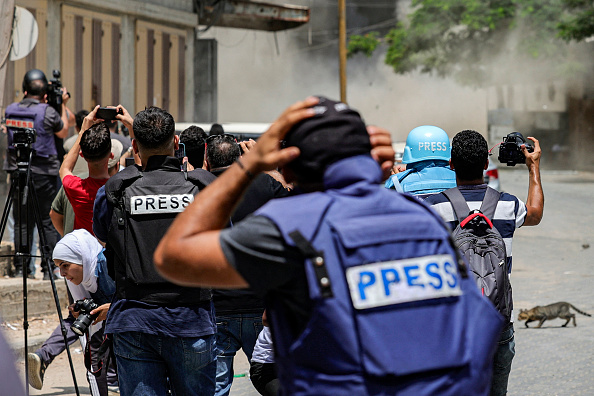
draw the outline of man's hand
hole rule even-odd
[[[67,106],[66,105],[70,98],[70,95],[69,95],[67,90],[66,87],[62,87],[62,102],[63,106]]]
[[[100,107],[98,104],[83,120],[83,121],[79,135],[83,133],[92,126],[99,123],[105,121],[102,119],[96,118],[96,115],[97,111]]]
[[[252,139],[247,140],[249,141],[245,141],[239,142],[239,144],[242,150],[244,155],[247,153],[256,145],[256,141]]]
[[[92,323],[93,325],[104,320],[106,320],[108,311],[110,307],[110,303],[106,303],[91,311],[90,313],[91,315],[98,314],[98,315],[94,322]]]
[[[540,159],[541,155],[541,150],[539,142],[536,138],[532,137],[526,137],[533,142],[534,148],[533,152],[531,153],[527,150],[526,145],[522,145],[521,148],[522,152],[526,158],[526,164],[529,169],[533,166],[539,166]]]
[[[68,136],[68,129],[71,124],[71,122],[75,122],[74,115],[72,111],[67,108],[66,104],[70,97],[69,97],[67,89],[63,86],[62,93],[62,103],[60,113],[60,117],[62,121],[63,125],[62,129],[60,131],[54,132],[54,135],[59,138],[64,139]],[[47,103],[47,93],[44,97],[44,102]]]
[[[187,171],[191,171],[195,169],[191,163],[189,163],[188,157],[183,157],[183,159],[182,163],[185,163],[186,165],[186,169]]]
[[[394,164],[391,170],[391,175],[394,175],[402,172],[406,170],[406,165],[404,164]]]
[[[388,178],[394,164],[395,153],[392,146],[391,135],[387,130],[376,126],[368,126],[367,130],[370,137],[370,141],[372,148],[371,155],[381,166],[383,173],[384,179]]]
[[[79,314],[79,311],[76,311],[74,310],[75,304],[76,303],[72,304],[68,307],[68,308],[70,312],[75,319],[78,318]]]
[[[318,97],[310,97],[302,101],[298,102],[287,108],[281,115],[259,139],[257,144],[250,148],[249,152],[242,156],[242,160],[246,168],[254,174],[278,168],[297,158],[300,150],[296,147],[280,148],[280,142],[291,128],[296,124],[304,119],[315,115],[315,111],[311,107],[319,103]]]
[[[124,114],[118,114],[116,115],[116,119],[122,122],[127,129],[128,129],[130,137],[132,140],[134,138],[133,125],[133,118],[127,110],[120,104],[118,104],[117,109],[123,113]]]

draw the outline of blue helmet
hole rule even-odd
[[[426,125],[417,127],[409,132],[404,150],[402,163],[407,164],[432,159],[449,161],[451,154],[451,149],[449,137],[445,131],[439,127]]]

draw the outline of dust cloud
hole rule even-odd
[[[385,48],[380,47],[370,59],[358,54],[347,62],[347,102],[360,111],[367,123],[382,126],[391,131],[394,141],[403,141],[412,128],[425,124],[436,125],[446,130],[451,138],[461,129],[474,129],[488,136],[488,111],[502,106],[528,115],[531,131],[524,132],[540,133],[551,148],[555,144],[569,145],[571,141],[559,141],[556,137],[567,134],[568,125],[549,123],[550,113],[562,121],[568,109],[566,92],[570,89],[577,90],[578,96],[587,97],[587,93],[577,83],[577,88],[565,84],[558,75],[558,64],[554,59],[550,62],[524,60],[520,62],[515,56],[518,38],[514,33],[503,37],[500,53],[491,53],[488,59],[483,60],[488,71],[491,88],[474,88],[461,86],[453,80],[417,73],[398,75],[384,63]],[[336,99],[340,98],[336,2],[327,0],[290,0],[289,4],[310,6],[311,10],[311,22],[299,28],[274,33],[214,27],[200,37],[216,39],[218,44],[218,122],[272,122],[286,106],[309,95],[322,95]],[[372,30],[387,31],[406,8],[406,2],[376,0],[372,2],[347,2],[347,26],[350,34]],[[592,59],[591,51],[586,51],[587,56],[577,47],[568,53],[578,60]],[[538,125],[544,126],[545,130],[538,130]]]
[[[200,38],[216,38],[218,45],[218,122],[272,122],[286,106],[309,95],[322,95],[336,99],[340,97],[337,29],[338,25],[334,7],[324,7],[323,1],[316,1],[311,14],[311,22],[299,28],[275,33],[223,28],[212,28]],[[414,74],[404,76],[396,75],[390,67],[384,64],[384,52],[380,49],[370,58],[358,56],[349,59],[347,65],[347,100],[351,106],[359,110],[367,123],[382,126],[391,131],[395,141],[403,141],[411,129],[419,125],[430,124],[440,126],[451,136],[463,129],[473,128],[486,134],[487,122],[487,96],[485,90],[461,87],[452,81],[426,75]],[[383,25],[363,15],[353,16],[350,8],[347,13],[347,25],[350,31],[352,22],[356,20],[357,26],[373,24]],[[311,1],[291,0],[290,4],[311,6]],[[394,20],[394,14],[383,15],[382,20],[390,22]]]

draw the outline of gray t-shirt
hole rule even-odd
[[[63,185],[58,192],[52,203],[51,208],[55,212],[64,216],[64,225],[63,223],[64,231],[64,236],[74,230],[74,211],[65,193]]]
[[[249,216],[242,221],[227,229],[221,231],[220,241],[223,252],[227,260],[244,278],[250,285],[251,289],[270,303],[274,300],[282,305],[287,315],[290,327],[300,333],[309,318],[311,311],[311,305],[304,268],[304,257],[297,248],[286,244],[279,230],[273,222],[264,216]]]

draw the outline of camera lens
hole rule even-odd
[[[93,319],[92,317],[86,314],[81,314],[73,323],[71,326],[72,331],[78,335],[81,336],[86,333],[87,330],[91,323],[92,323]]]

